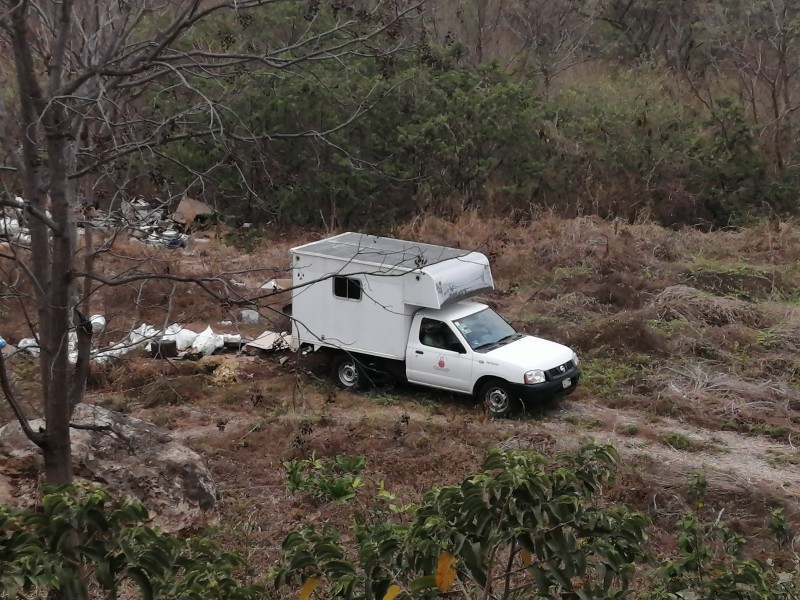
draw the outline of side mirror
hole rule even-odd
[[[450,344],[450,350],[453,351],[457,352],[461,354],[465,354],[467,352],[466,351],[463,346],[460,342],[454,342]]]

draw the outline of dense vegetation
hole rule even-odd
[[[398,598],[561,598],[578,600],[636,598],[651,600],[751,598],[782,600],[798,597],[797,558],[782,550],[791,535],[781,511],[774,512],[771,527],[776,537],[776,553],[766,562],[753,554],[745,539],[718,516],[702,510],[707,485],[702,474],[694,474],[688,485],[694,507],[679,516],[677,547],[659,557],[648,547],[646,514],[622,505],[603,506],[602,490],[614,477],[618,454],[610,447],[589,445],[572,454],[547,458],[528,451],[491,450],[480,470],[456,485],[428,490],[419,504],[397,505],[393,494],[383,488],[354,519],[351,538],[331,526],[306,525],[284,539],[282,560],[266,574],[247,571],[239,557],[225,552],[207,538],[179,538],[147,525],[147,511],[135,501],[118,502],[99,488],[76,485],[47,490],[37,511],[0,507],[0,598],[46,598],[56,589],[72,598],[88,598],[95,589],[109,599],[128,597],[137,588],[143,598],[198,599],[212,597],[242,600],[286,597],[298,588],[300,600],[308,600],[319,587],[318,597],[387,600]],[[289,488],[298,494],[297,477],[314,482],[316,489],[337,490],[338,470],[344,463],[346,473],[364,468],[364,459],[338,456],[336,462],[315,460],[287,465]],[[327,499],[348,500],[355,494],[332,494]]]
[[[157,123],[185,109],[173,127],[184,131],[215,118],[220,122],[218,135],[186,139],[152,155],[140,154],[125,168],[139,174],[135,187],[141,193],[167,198],[187,190],[246,220],[326,226],[382,226],[423,213],[451,216],[471,208],[525,220],[533,208],[548,207],[567,214],[597,214],[631,219],[649,215],[663,224],[730,225],[756,217],[797,211],[797,61],[798,8],[782,2],[737,2],[724,5],[706,0],[614,2],[549,2],[438,1],[412,20],[389,28],[339,60],[306,62],[277,69],[264,66],[235,69],[224,79],[197,78],[191,86],[201,94],[164,90],[140,100],[139,111]],[[352,2],[288,2],[249,13],[246,18],[216,18],[195,31],[191,43],[218,51],[249,51],[284,40],[309,27],[327,31],[342,14],[356,11]]]

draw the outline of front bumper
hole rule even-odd
[[[576,388],[579,382],[581,375],[580,367],[576,366],[556,378],[551,376],[549,380],[542,383],[530,385],[526,384],[512,384],[514,393],[524,402],[533,401],[542,401],[565,396],[573,392]],[[564,383],[569,380],[569,384]]]

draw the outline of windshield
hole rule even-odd
[[[514,329],[499,315],[489,308],[480,311],[452,322],[474,350],[491,346],[503,341],[509,341],[516,333]]]

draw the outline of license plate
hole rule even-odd
[[[572,383],[570,378],[569,378],[562,380],[562,387],[565,388],[565,389],[570,387]]]

